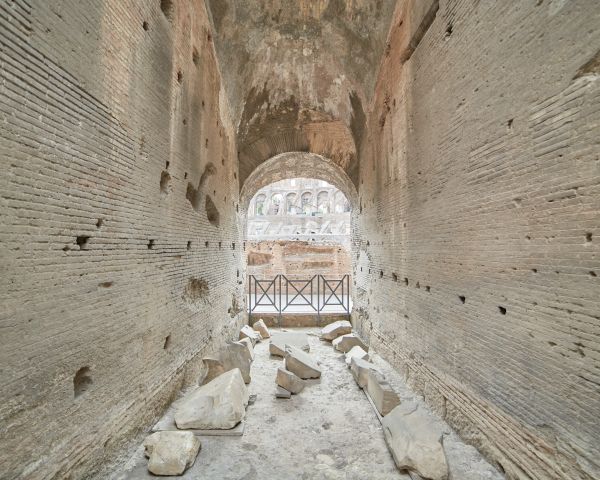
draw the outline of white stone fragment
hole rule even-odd
[[[357,345],[357,346],[352,347],[345,355],[345,361],[348,366],[350,366],[352,358],[359,358],[365,360],[369,360],[369,356],[367,352],[361,347]]]
[[[338,337],[342,335],[352,333],[352,326],[350,322],[345,320],[334,322],[324,327],[321,331],[321,338],[325,340],[331,341]]]
[[[315,378],[319,378],[321,375],[321,371],[316,362],[311,356],[298,348],[290,345],[285,345],[285,368],[302,379]]]
[[[291,398],[291,392],[279,386],[277,386],[276,394],[276,398],[287,398],[287,399]]]
[[[268,338],[270,338],[270,333],[263,319],[259,320],[253,324],[253,329],[259,333],[263,339]]]
[[[406,403],[396,407],[387,415],[383,418],[382,423],[385,439],[396,464],[399,469],[413,471],[425,479],[436,480],[448,480],[448,467],[442,441],[442,431],[436,424],[430,414],[416,404]]]
[[[270,354],[283,357],[285,356],[285,346],[290,345],[298,348],[306,352],[310,351],[307,335],[303,333],[287,332],[277,332],[272,335],[270,342],[269,349]]]
[[[192,466],[201,447],[201,442],[192,432],[163,431],[156,432],[147,437],[144,442],[145,454],[149,459],[148,469],[152,474],[165,476],[174,475],[182,475],[186,469]]]
[[[244,325],[240,330],[239,336],[239,340],[242,340],[244,338],[250,338],[253,344],[254,345],[261,340],[262,340],[262,338],[259,332],[255,331],[253,328],[248,325]]]
[[[293,394],[298,394],[304,389],[305,383],[302,379],[292,372],[280,367],[277,371],[276,382],[279,386],[285,389]]]
[[[198,387],[187,394],[178,406],[175,412],[174,418],[177,427],[183,429],[231,429],[245,417],[245,408],[248,403],[249,395],[240,371],[237,368],[224,373],[205,385]]]
[[[367,391],[379,413],[383,416],[387,415],[390,411],[400,404],[400,399],[391,386],[380,373],[374,370],[370,370],[368,373]]]
[[[375,365],[363,359],[353,357],[351,360],[350,368],[353,376],[360,388],[366,388],[368,383],[369,372],[376,369]]]
[[[201,384],[205,384],[211,381],[218,376],[225,372],[238,368],[241,373],[245,383],[250,383],[251,379],[250,373],[252,360],[251,355],[246,344],[241,342],[232,342],[222,347],[214,356],[202,358],[204,365],[208,370]]]
[[[249,351],[251,360],[253,361],[254,359],[254,347],[252,341],[248,338],[246,337],[241,340],[239,340],[239,343],[245,344]]]
[[[340,351],[344,353],[348,352],[352,347],[356,346],[360,346],[363,350],[368,351],[368,348],[357,335],[353,334],[345,334],[333,340],[332,344],[336,350]]]

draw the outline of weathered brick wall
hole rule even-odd
[[[440,1],[436,11],[436,2],[400,2],[389,39],[390,43],[380,73],[375,103],[369,114],[368,131],[361,153],[359,222],[356,227],[356,291],[354,321],[379,351],[404,371],[410,383],[467,438],[504,468],[511,479],[600,479],[600,179],[599,132],[600,118],[599,33],[600,10],[593,0],[489,2],[472,0]]]
[[[125,0],[16,0],[0,2],[0,155],[3,159],[0,248],[2,262],[0,324],[0,428],[1,433],[0,478],[43,479],[86,478],[145,429],[182,385],[196,380],[199,356],[232,335],[241,321],[242,286],[237,283],[238,274],[243,279],[241,237],[235,214],[238,200],[235,140],[215,58],[204,2]]]
[[[347,245],[324,242],[313,242],[280,240],[282,241],[274,241],[246,242],[247,274],[254,275],[259,279],[268,279],[280,274],[288,275],[292,278],[303,278],[307,279],[315,275],[325,275],[329,278],[340,278],[344,275],[349,274],[351,270],[350,252]]]

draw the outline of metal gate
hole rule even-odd
[[[350,275],[345,275],[341,278],[329,279],[322,275],[315,275],[308,279],[297,279],[281,274],[269,279],[259,279],[252,275],[248,276],[248,309],[249,315],[261,313],[275,313],[280,316],[286,312],[303,313],[315,313],[319,316],[323,313],[344,313],[350,316]]]

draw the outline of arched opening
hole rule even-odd
[[[245,281],[250,319],[254,316],[262,318],[268,323],[282,326],[296,324],[298,316],[304,315],[303,326],[329,322],[327,315],[347,318],[351,311],[351,291],[352,253],[351,228],[353,212],[351,206],[356,204],[356,193],[353,184],[344,171],[334,163],[321,156],[308,153],[293,152],[276,156],[257,167],[242,186],[240,221],[244,225],[247,268]],[[307,178],[306,172],[311,172],[311,178]]]

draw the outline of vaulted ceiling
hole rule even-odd
[[[291,151],[313,152],[328,157],[341,167],[356,182],[358,163],[357,152],[365,126],[365,107],[372,96],[377,74],[396,0],[205,0],[212,17],[217,52],[227,94],[237,127],[241,184],[260,163],[278,154]]]

